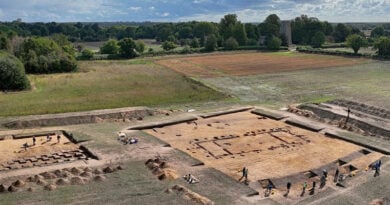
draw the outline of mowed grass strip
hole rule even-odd
[[[240,53],[203,56],[188,57],[182,58],[161,60],[157,62],[159,64],[190,76],[201,77],[235,76],[242,76],[290,71],[308,69],[313,69],[354,65],[368,62],[368,60],[360,58],[348,58],[342,57],[299,53],[293,52],[274,52],[270,53],[252,52],[250,53]]]
[[[79,62],[80,72],[76,73],[43,75],[29,75],[29,78],[33,85],[33,90],[24,92],[6,93],[0,93],[0,116],[14,116],[25,115],[58,113],[122,107],[135,106],[153,106],[202,101],[217,100],[225,98],[226,96],[173,71],[154,64],[149,61],[144,61],[135,60],[131,61],[91,61]]]

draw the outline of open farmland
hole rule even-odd
[[[356,58],[348,58],[329,56],[303,54],[287,52],[279,52],[275,53],[248,53],[213,55],[181,58],[161,60],[156,63],[163,65],[190,76],[197,77],[239,76],[241,76],[289,71],[308,69],[324,68],[333,67],[346,66],[360,64],[367,62],[367,60]]]
[[[243,101],[263,104],[275,107],[285,106],[293,103],[308,102],[319,102],[339,98],[355,100],[382,107],[390,108],[390,64],[386,62],[369,60],[361,58],[349,58],[320,55],[314,55],[286,52],[278,52],[276,53],[250,53],[201,56],[160,60],[157,63],[194,77],[199,78],[202,82],[223,92],[236,97]]]
[[[222,94],[163,67],[155,65],[148,61],[133,60],[129,61],[91,61],[79,62],[80,72],[64,74],[38,75],[28,75],[33,86],[33,90],[24,92],[14,93],[0,93],[0,100],[1,108],[0,116],[10,116],[53,113],[80,111],[123,107],[143,105],[160,105],[191,102],[217,100],[225,98],[225,95]]]

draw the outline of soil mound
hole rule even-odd
[[[179,177],[177,173],[176,170],[167,168],[163,170],[164,179],[172,180],[180,178]],[[159,179],[161,180],[160,177],[159,175]]]
[[[163,169],[166,168],[170,167],[169,166],[167,162],[164,162],[160,163],[159,167]]]
[[[58,177],[62,177],[63,173],[61,170],[56,170],[52,173],[54,174]]]
[[[8,191],[11,192],[17,192],[18,190],[19,189],[14,186],[12,184],[10,187],[9,185]]]
[[[72,177],[71,180],[70,179],[72,185],[81,185],[85,184],[85,183],[82,178],[78,177]]]
[[[18,180],[14,182],[13,185],[13,186],[18,187],[23,187],[27,184],[22,180]]]
[[[39,174],[45,178],[43,179],[55,179],[56,177],[56,175],[52,173],[46,172],[42,172],[44,173]]]
[[[163,170],[161,168],[157,167],[152,170],[152,174],[156,175],[160,175],[163,174]]]
[[[371,202],[370,205],[385,205],[390,204],[390,199],[386,198],[381,198],[383,199],[376,199]]]
[[[119,165],[115,168],[118,170],[124,170],[124,168],[120,165]]]
[[[47,182],[46,181],[42,179],[38,179],[36,183],[37,183],[37,185],[43,186],[47,185]]]
[[[176,192],[182,194],[183,198],[184,198],[193,202],[197,204],[204,205],[214,205],[214,202],[209,199],[194,192],[188,189],[183,186],[179,185],[174,185],[171,190]],[[168,193],[170,192],[165,192]]]
[[[29,177],[25,180],[28,182],[36,182],[36,179],[32,176]]]
[[[104,181],[106,178],[105,177],[101,175],[98,175],[93,178],[95,182],[96,181]]]
[[[61,177],[64,178],[69,178],[73,176],[70,172],[67,171],[63,171]]]
[[[30,187],[26,190],[29,192],[33,192],[35,190],[31,187]]]
[[[74,167],[70,170],[71,173],[75,175],[79,175],[81,172],[78,168]]]
[[[5,185],[1,184],[0,187],[0,193],[4,192],[8,189],[7,188]]]
[[[108,166],[102,170],[104,171],[102,172],[107,173],[111,173],[115,171],[112,167]]]
[[[63,178],[59,179],[56,181],[57,186],[58,185],[66,185],[70,184],[69,180],[65,179],[61,179]]]
[[[80,174],[80,176],[90,178],[88,177],[92,177],[92,173],[90,172],[84,172]]]
[[[55,185],[51,184],[47,185],[44,187],[44,190],[51,191],[56,189],[57,187]]]
[[[102,174],[103,173],[102,169],[98,168],[94,170],[93,173],[96,174]]]
[[[87,167],[86,168],[85,167],[83,171],[86,172],[92,172],[93,170],[91,168]]]

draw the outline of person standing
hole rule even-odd
[[[337,166],[334,177],[334,183],[337,183],[339,175],[339,170]]]
[[[57,142],[59,145],[61,137],[60,135],[57,135]]]
[[[34,135],[32,139],[33,143],[33,146],[37,145],[36,144],[36,139]]]
[[[301,197],[304,196],[307,186],[307,182],[304,182],[302,188]]]

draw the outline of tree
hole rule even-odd
[[[206,45],[205,44],[206,37],[212,34],[216,35],[216,34],[218,30],[215,24],[208,22],[197,22],[194,29],[194,35],[195,37],[200,39],[200,45],[202,46]]]
[[[347,36],[346,42],[347,46],[353,49],[356,55],[361,47],[366,47],[367,45],[367,40],[363,37],[359,35],[355,34],[354,34]]]
[[[22,90],[30,88],[30,83],[25,73],[25,70],[23,65],[21,61],[14,56],[8,53],[0,51],[0,89],[3,90]]]
[[[119,48],[120,48],[118,44],[118,41],[114,40],[115,39],[111,39],[109,40],[103,44],[100,48],[100,53],[103,54],[118,54],[119,52]]]
[[[145,49],[145,43],[143,41],[139,40],[137,41],[136,42],[136,51],[139,53],[143,53]]]
[[[87,60],[89,60],[93,58],[94,54],[92,50],[88,49],[84,49],[81,53],[81,58]]]
[[[169,51],[175,49],[177,47],[175,43],[171,41],[166,41],[162,43],[162,47],[165,51]]]
[[[270,37],[273,36],[279,36],[280,34],[280,27],[281,25],[279,17],[275,14],[272,14],[268,16],[263,23],[259,24],[259,28],[261,35]]]
[[[345,25],[346,24],[339,23],[335,28],[333,35],[334,38],[337,43],[342,42],[344,42],[349,35],[351,34],[351,28]]]
[[[190,47],[193,48],[199,48],[200,46],[198,38],[193,38],[190,43]]]
[[[219,27],[220,32],[223,38],[224,39],[228,39],[228,38],[233,36],[234,28],[234,26],[238,23],[237,19],[237,15],[235,14],[227,14],[220,20]]]
[[[53,40],[48,38],[42,37],[31,38],[25,39],[16,53],[19,58],[24,64],[27,73],[46,73],[69,72],[77,70],[77,64],[76,60],[74,56],[71,52],[67,52],[62,48]]]
[[[224,46],[225,50],[233,50],[237,49],[239,45],[235,38],[231,37],[225,41]]]
[[[0,35],[0,50],[9,50],[7,51],[11,50],[11,43],[9,39],[4,35]]]
[[[206,41],[205,46],[206,51],[215,51],[217,47],[217,39],[215,35],[214,34],[210,34],[212,35],[208,36]]]
[[[388,37],[380,37],[375,41],[374,46],[374,48],[378,50],[378,55],[381,56],[386,57],[384,56],[390,57],[390,38]]]
[[[318,48],[322,46],[323,43],[325,43],[325,34],[322,32],[320,31],[318,32],[313,36],[311,40],[311,44],[314,48]]]
[[[247,36],[244,25],[239,22],[235,25],[234,24],[233,31],[233,36],[230,37],[233,37],[239,44],[240,45],[245,45],[247,41]]]
[[[371,32],[371,35],[370,36],[374,38],[380,37],[385,35],[385,31],[384,27],[380,26],[379,27],[375,27]]]
[[[136,44],[134,40],[131,38],[125,38],[121,40],[120,39],[119,43],[118,43],[120,47],[119,52],[120,55],[126,58],[133,58],[137,56],[136,48]]]
[[[267,47],[269,50],[273,50],[274,51],[279,50],[282,42],[280,38],[273,36],[271,37],[267,40]]]

